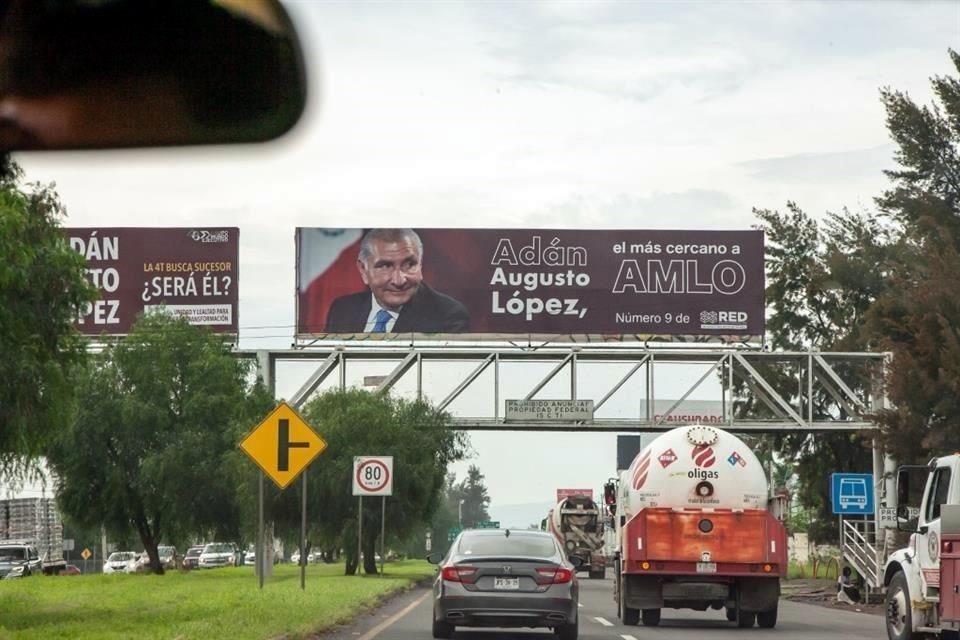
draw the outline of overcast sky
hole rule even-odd
[[[907,91],[920,102],[930,102],[929,76],[950,72],[947,47],[960,47],[960,2],[732,2],[620,2],[574,1],[531,2],[290,3],[307,51],[311,89],[310,111],[293,136],[272,145],[184,151],[19,155],[30,179],[56,182],[73,226],[239,226],[241,230],[240,305],[241,347],[286,348],[293,338],[295,226],[353,227],[414,226],[743,229],[754,223],[751,207],[780,208],[790,199],[817,216],[829,210],[868,208],[886,185],[882,170],[894,167],[877,89],[886,85]],[[613,436],[539,436],[475,434],[474,445],[495,504],[548,501],[557,486],[598,486],[613,472]],[[301,382],[289,376],[279,393],[289,395]]]

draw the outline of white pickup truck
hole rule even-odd
[[[897,521],[899,530],[911,532],[909,545],[892,553],[886,564],[884,578],[886,589],[886,619],[887,635],[890,640],[917,640],[931,634],[956,633],[960,628],[960,453],[933,459],[927,466],[902,466],[898,473],[897,496]]]

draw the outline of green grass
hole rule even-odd
[[[301,591],[298,566],[277,566],[261,592],[251,567],[185,572],[171,572],[164,575],[90,575],[66,577],[34,577],[22,580],[0,581],[0,639],[14,638],[22,640],[58,638],[110,640],[152,638],[174,640],[227,638],[231,640],[282,638],[294,639],[348,621],[365,608],[375,606],[385,595],[402,589],[432,574],[435,568],[423,561],[406,561],[386,564],[385,576],[343,576],[343,564],[308,566],[305,591]]]

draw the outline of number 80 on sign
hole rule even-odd
[[[393,456],[355,456],[353,470],[353,496],[391,496],[393,481]]]

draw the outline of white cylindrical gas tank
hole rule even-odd
[[[742,440],[727,431],[711,426],[695,425],[677,428],[662,434],[640,452],[624,474],[626,498],[624,508],[628,517],[647,507],[744,509],[766,509],[768,496],[766,475],[758,459]]]

